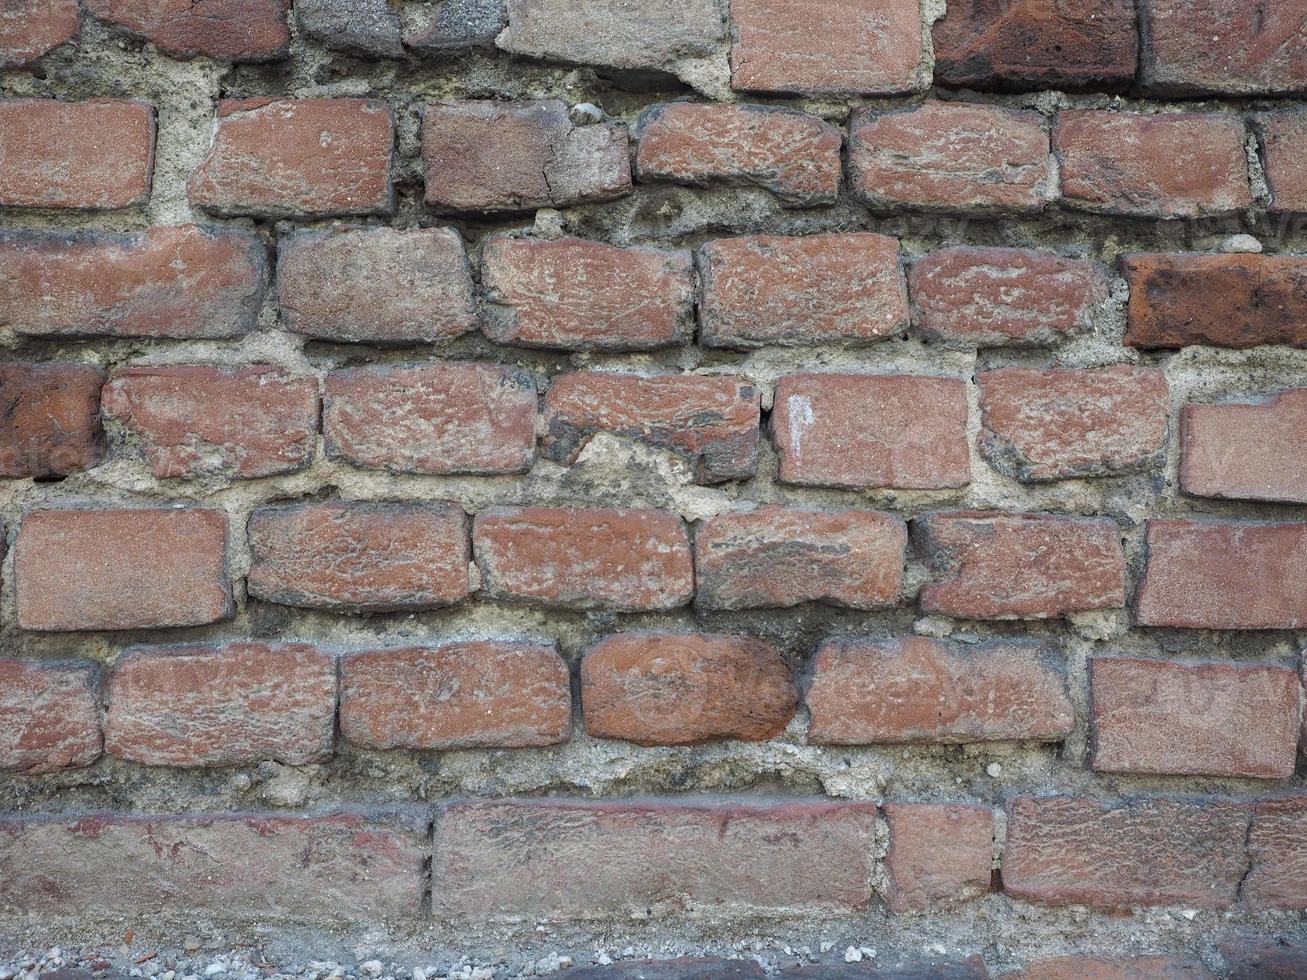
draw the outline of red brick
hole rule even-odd
[[[767,976],[758,963],[750,959],[723,959],[692,957],[677,957],[670,959],[648,960],[625,960],[606,966],[573,967],[567,980],[763,980]]]
[[[1119,91],[1131,87],[1139,55],[1134,0],[1020,0],[1014,3],[996,3],[989,0],[951,0],[945,15],[933,25],[936,82],[940,84],[967,88],[1017,91],[1041,89]]]
[[[877,807],[872,803],[793,802],[771,805],[731,803],[529,801],[453,803],[437,819],[432,874],[442,885],[433,893],[433,912],[439,920],[495,921],[520,917],[577,920],[610,919],[629,922],[632,914],[681,912],[695,907],[727,919],[780,910],[825,913],[865,906],[870,898]]]
[[[918,0],[840,0],[816,5],[800,0],[733,0],[731,5],[732,41],[731,57],[732,87],[740,91],[787,92],[810,94],[891,94],[923,89],[929,82],[922,77],[922,26]]]
[[[813,662],[813,675],[805,697],[810,715],[808,742],[816,744],[964,743],[994,741],[1059,741],[1071,732],[1075,713],[1067,695],[1065,679],[1049,653],[1036,646],[1005,641],[969,647],[914,635],[883,642],[832,639],[820,645]]]
[[[102,743],[99,701],[99,667],[90,662],[53,662],[0,658],[0,771],[33,775],[89,766],[100,756]]]
[[[578,127],[570,121],[567,105],[560,100],[529,102],[464,101],[435,103],[425,110],[422,127],[422,155],[426,168],[426,203],[439,211],[518,211],[612,200],[632,192],[627,127],[603,123]]]
[[[326,382],[323,418],[327,455],[356,465],[392,471],[442,475],[456,473],[488,474],[525,472],[534,461],[537,396],[533,378],[528,373],[497,365],[468,362],[434,362],[409,366],[376,365],[331,372]]]
[[[187,0],[87,0],[87,11],[98,19],[123,28],[132,34],[152,42],[164,53],[184,59],[200,56],[241,62],[270,60],[286,56],[290,35],[286,20],[288,0],[206,0],[202,4]]]
[[[689,536],[683,521],[674,514],[652,510],[527,507],[501,507],[478,513],[474,523],[474,544],[484,592],[489,597],[569,608],[632,611],[668,609],[686,605],[694,591],[694,571]]]
[[[1022,796],[1010,802],[1002,875],[1005,892],[1016,898],[1050,905],[1083,905],[1116,909],[1179,905],[1201,909],[1220,909],[1232,905],[1246,867],[1244,844],[1250,816],[1243,804],[1219,800],[1197,801],[1154,797],[1109,804],[1083,798]]]
[[[697,256],[701,279],[700,341],[704,346],[746,349],[769,345],[794,346],[831,342],[864,343],[906,330],[909,320],[906,287],[896,239],[872,233],[832,233],[800,237],[760,236],[712,240],[701,247]]]
[[[1229,980],[1298,980],[1307,974],[1307,947],[1286,945],[1273,939],[1247,939],[1238,937],[1221,942],[1219,948],[1229,972]]]
[[[904,960],[896,956],[894,966],[878,967],[872,962],[813,964],[782,969],[776,976],[780,980],[989,980],[990,976],[982,956],[975,954],[964,960],[952,960],[944,958],[916,959]]]
[[[553,745],[570,738],[572,714],[569,670],[553,644],[499,641],[470,641],[437,646],[373,650],[345,656],[341,662],[340,728],[343,739],[362,748],[441,750],[476,748],[514,748]]]
[[[1038,112],[985,105],[927,101],[911,109],[890,111],[856,110],[851,117],[848,166],[850,186],[855,195],[877,209],[897,209],[905,206],[944,211],[1030,212],[1039,210],[1058,196],[1046,122]]]
[[[1307,444],[1301,436],[1307,429],[1307,388],[1286,390],[1255,402],[1185,405],[1181,417],[1181,486],[1184,492],[1195,496],[1294,503],[1307,503]]]
[[[1154,519],[1147,522],[1147,566],[1136,600],[1136,620],[1140,625],[1217,629],[1299,629],[1307,627],[1307,523],[1261,523],[1241,521]]]
[[[1105,269],[1096,262],[1031,249],[961,246],[937,250],[914,263],[908,276],[917,327],[926,340],[949,347],[1052,347],[1090,328],[1110,297],[1110,282]]]
[[[336,341],[358,341],[382,344],[439,342],[460,336],[476,328],[476,301],[463,240],[456,230],[445,228],[400,229],[373,227],[299,231],[281,238],[277,264],[278,297],[283,325],[294,333]]]
[[[602,431],[668,450],[686,458],[693,465],[696,480],[705,484],[751,477],[756,470],[760,416],[760,393],[754,385],[738,377],[693,375],[646,376],[606,372],[577,372],[556,377],[544,400],[545,435],[541,450],[547,458],[568,466],[574,463],[591,436]]]
[[[918,521],[917,530],[934,580],[920,591],[922,612],[974,619],[1015,618],[1041,619],[1061,616],[1069,612],[1117,608],[1125,604],[1125,563],[1118,524],[1107,518],[1083,518],[1046,514],[1017,514],[974,512],[929,514]]]
[[[971,477],[966,429],[968,410],[964,383],[958,378],[818,373],[789,375],[781,378],[776,389],[772,419],[772,438],[780,459],[779,479],[788,484],[850,488],[940,489],[967,486]]]
[[[760,106],[681,102],[657,105],[642,115],[637,132],[636,172],[641,182],[662,180],[693,186],[726,185],[755,185],[776,194],[783,202],[804,207],[834,203],[840,192],[842,131],[818,118],[792,109]]]
[[[182,225],[153,227],[142,232],[122,235],[15,232],[0,234],[0,323],[21,334],[44,336],[214,338],[238,336],[254,329],[269,278],[264,247],[255,234],[239,229]]]
[[[229,766],[272,760],[288,765],[303,765],[330,757],[333,748],[336,698],[336,658],[304,644],[239,642],[215,646],[189,646],[136,649],[120,656],[108,678],[106,699],[105,752],[130,761],[159,766]]]
[[[1157,955],[1126,958],[1109,958],[1078,956],[1064,956],[1034,961],[1023,970],[1011,976],[1011,980],[1214,980],[1214,975],[1197,959]]]
[[[193,508],[129,508],[84,510],[37,510],[25,514],[16,540],[14,572],[18,624],[22,629],[59,631],[144,629],[203,625],[226,619],[234,612],[226,567],[226,515],[222,510]]]
[[[215,476],[243,479],[293,472],[310,464],[315,450],[318,418],[318,385],[315,377],[294,378],[266,365],[229,370],[198,366],[125,368],[116,372],[104,389],[104,412],[142,445],[157,478],[195,478]]]
[[[1253,806],[1253,820],[1247,843],[1249,870],[1243,882],[1242,899],[1244,904],[1257,911],[1276,909],[1301,910],[1307,907],[1307,853],[1302,844],[1307,831],[1307,797],[1298,795],[1279,799],[1259,800]]]
[[[919,804],[887,803],[883,807],[890,834],[886,865],[885,898],[890,909],[896,912],[930,909],[945,904],[977,897],[989,891],[992,872],[993,850],[993,815],[988,807],[971,804]]]
[[[1254,205],[1248,173],[1243,119],[1232,115],[1177,112],[1150,114],[1095,110],[1061,111],[1054,129],[1054,144],[1061,166],[1061,186],[1063,199],[1069,207],[1117,215],[1168,218],[1191,218],[1234,213]]]
[[[253,513],[247,526],[251,556],[247,590],[251,596],[278,604],[324,609],[390,611],[438,608],[456,603],[470,595],[468,523],[463,511],[451,503],[337,502],[261,507]]]
[[[1286,778],[1293,775],[1300,727],[1298,675],[1294,669],[1257,664],[1175,662],[1137,658],[1099,656],[1091,659],[1093,768],[1103,772],[1194,775],[1266,778]]]
[[[502,344],[570,350],[621,351],[656,349],[690,342],[694,334],[694,287],[690,252],[643,247],[625,248],[573,238],[551,241],[503,235],[492,237],[482,249],[482,283],[485,293],[481,327],[488,338]]]
[[[1307,89],[1307,50],[1301,42],[1307,24],[1307,13],[1297,0],[1176,0],[1140,0],[1143,56],[1140,67],[1140,82],[1147,92],[1158,94],[1289,94]]]
[[[1223,347],[1246,348],[1264,344],[1307,346],[1307,257],[1246,254],[1137,254],[1124,257],[1121,268],[1131,288],[1125,345],[1142,348],[1176,348],[1204,344]]]
[[[897,516],[864,510],[821,512],[765,506],[756,510],[713,517],[698,527],[695,537],[696,602],[706,609],[734,609],[787,607],[814,600],[853,609],[879,609],[900,603],[907,536],[906,525]]]
[[[1264,114],[1256,119],[1260,133],[1264,172],[1272,194],[1271,210],[1279,212],[1307,213],[1307,172],[1299,165],[1307,151],[1307,113],[1300,108]]]
[[[319,98],[258,98],[219,101],[217,128],[211,152],[187,182],[191,205],[218,215],[297,218],[389,214],[395,204],[390,172],[395,127],[389,106],[380,100]]]
[[[77,0],[9,0],[0,11],[0,67],[11,67],[29,64],[55,48],[72,40],[78,35],[80,24],[80,13]]]
[[[161,915],[206,915],[249,924],[318,922],[351,927],[417,915],[424,888],[425,821],[347,813],[307,816],[272,814],[193,815],[135,815],[102,813],[78,818],[0,816],[0,864],[8,872],[0,878],[0,910],[53,919],[152,921]]]
[[[0,477],[14,478],[63,476],[95,466],[103,455],[100,425],[100,395],[103,376],[97,367],[68,363],[39,364],[12,361],[0,364]]]
[[[102,99],[74,102],[32,98],[0,99],[0,206],[64,209],[111,210],[147,204],[150,194],[155,138],[155,114],[152,105],[137,101]]]
[[[621,739],[641,745],[687,745],[723,739],[761,741],[780,735],[793,716],[798,695],[788,666],[770,645],[748,637],[686,633],[627,633],[604,639],[587,650],[581,665],[581,697],[587,735],[598,738]]]
[[[1131,473],[1157,466],[1163,458],[1167,434],[1169,390],[1163,370],[1155,368],[1118,366],[1085,370],[1004,368],[977,374],[983,425],[978,442],[981,453],[996,470],[1019,481],[1030,482]]]

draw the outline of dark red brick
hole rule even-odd
[[[993,857],[993,815],[989,807],[971,804],[938,804],[886,803],[883,808],[889,829],[889,845],[886,861],[885,899],[890,909],[897,912],[931,909],[983,895],[990,887]]]
[[[91,0],[87,0],[87,11],[95,17],[154,43],[159,50],[174,57],[187,59],[198,56],[242,62],[273,60],[286,55],[290,38],[286,14],[290,0]]]
[[[99,667],[91,662],[54,662],[0,658],[0,771],[32,775],[88,766],[100,757],[102,742],[99,697]]]
[[[80,24],[80,12],[77,0],[8,0],[0,11],[0,68],[27,65],[55,48],[72,40],[78,35]]]
[[[97,367],[68,363],[41,364],[11,361],[0,365],[0,477],[15,478],[62,476],[90,468],[98,463],[103,452],[100,426],[100,404],[103,375]]]
[[[1307,504],[1307,442],[1302,437],[1307,428],[1307,387],[1280,392],[1257,402],[1185,405],[1181,417],[1181,452],[1180,481],[1183,491],[1194,496]]]
[[[1157,955],[1126,958],[1110,958],[1071,955],[1032,961],[1024,970],[1011,975],[1011,980],[1214,980],[1214,975],[1197,959]]]
[[[767,976],[757,962],[749,959],[734,959],[730,960],[692,957],[678,957],[673,959],[622,961],[610,965],[572,968],[568,980],[763,980]]]
[[[1243,882],[1241,896],[1244,904],[1256,911],[1280,909],[1299,911],[1307,907],[1307,853],[1302,845],[1307,830],[1307,797],[1296,795],[1283,798],[1259,800],[1252,805],[1253,819],[1247,842],[1249,870]]]
[[[1298,980],[1307,974],[1307,947],[1288,945],[1282,940],[1232,938],[1220,943],[1219,948],[1229,972],[1230,980]]]
[[[1307,213],[1307,172],[1299,164],[1307,153],[1307,112],[1299,108],[1264,114],[1256,119],[1260,134],[1265,176],[1272,194],[1271,210],[1286,213]]]

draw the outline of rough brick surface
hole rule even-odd
[[[896,239],[872,233],[830,233],[802,237],[756,236],[719,239],[704,244],[697,253],[701,284],[700,341],[704,346],[748,349],[770,345],[801,346],[831,342],[866,343],[906,330],[909,319],[906,288]]]
[[[166,368],[124,368],[115,373],[103,391],[104,412],[142,444],[154,475],[159,478],[220,476],[245,479],[292,472],[308,465],[315,451],[318,417],[318,383],[311,377],[293,377],[274,368],[259,366],[234,370],[191,366]]]
[[[53,49],[75,38],[80,27],[80,13],[77,0],[10,0],[0,8],[0,67],[11,67],[29,64]]]
[[[611,200],[631,192],[627,127],[602,123],[575,127],[562,100],[532,102],[502,103],[490,101],[443,102],[426,107],[422,127],[422,155],[426,168],[426,203],[438,211],[515,211]]]
[[[1127,958],[1113,958],[1082,956],[1066,956],[1035,960],[1022,971],[1011,975],[1014,980],[1213,980],[1214,976],[1199,959],[1158,955]]]
[[[683,745],[728,738],[755,741],[771,738],[782,732],[794,713],[797,696],[789,668],[770,645],[747,637],[697,634],[629,633],[604,639],[588,650],[581,665],[581,693],[586,732],[593,737],[625,740],[642,745]]]
[[[1296,795],[1278,799],[1261,800],[1253,805],[1253,820],[1247,843],[1249,870],[1243,884],[1241,897],[1246,905],[1254,909],[1285,909],[1300,910],[1307,906],[1307,856],[1301,843],[1307,831],[1307,797]]]
[[[964,212],[980,210],[1018,213],[1039,210],[1058,195],[1045,120],[1037,112],[984,105],[928,101],[913,108],[888,111],[855,110],[850,123],[848,165],[849,183],[853,193],[876,209],[912,208]]]
[[[777,385],[771,422],[773,441],[780,459],[779,480],[799,485],[853,488],[939,489],[966,486],[971,478],[966,429],[968,411],[964,383],[956,378],[824,373],[785,375]]]
[[[99,703],[99,666],[88,662],[50,662],[7,658],[0,658],[0,771],[34,775],[90,765],[100,756],[102,742]]]
[[[678,957],[672,959],[624,961],[609,965],[573,968],[569,980],[763,980],[766,976],[759,964],[751,960],[731,960],[691,957]]]
[[[444,885],[433,894],[433,913],[441,920],[494,921],[517,915],[577,920],[623,919],[655,907],[664,913],[696,906],[728,918],[781,909],[807,909],[820,913],[860,907],[869,901],[877,807],[869,803],[794,802],[772,805],[615,802],[507,801],[450,805],[437,818],[432,875]]]
[[[885,642],[833,639],[818,647],[805,699],[810,715],[808,742],[818,744],[961,743],[993,741],[1056,741],[1070,733],[1075,718],[1064,678],[1046,651],[1030,644],[1001,642],[969,647],[915,635]]]
[[[310,218],[391,213],[394,203],[390,171],[395,126],[389,106],[379,100],[318,98],[253,98],[219,101],[217,130],[210,153],[191,177],[187,189],[192,205],[217,215]]]
[[[293,332],[327,340],[372,342],[381,344],[442,341],[458,337],[476,327],[476,301],[463,240],[454,229],[440,228],[401,230],[381,227],[302,231],[281,238],[277,266],[278,296],[283,324]]]
[[[528,469],[535,457],[536,387],[531,375],[495,364],[465,362],[435,362],[412,366],[369,366],[334,372],[327,377],[322,421],[328,455],[357,465],[397,472],[436,474],[463,473],[517,473]]]
[[[116,661],[106,683],[105,751],[126,760],[161,766],[212,766],[245,765],[272,759],[287,765],[304,765],[328,757],[333,749],[336,699],[336,666],[334,656],[303,644],[232,643],[216,646],[145,648],[126,653]]]
[[[63,631],[143,629],[203,625],[227,618],[233,610],[226,566],[226,516],[221,510],[194,508],[133,508],[129,509],[33,510],[23,517],[15,544],[14,579],[18,624],[23,629]]]
[[[698,482],[713,483],[750,477],[756,469],[760,418],[760,392],[749,382],[729,376],[666,375],[650,376],[604,372],[580,372],[557,376],[545,397],[543,455],[566,466],[574,463],[593,434],[606,432],[672,451],[691,462]]]
[[[103,376],[96,367],[69,363],[40,364],[11,361],[0,365],[0,478],[23,478],[67,475],[94,466],[101,459],[100,405]]]
[[[572,725],[571,693],[568,668],[553,644],[533,642],[474,641],[436,646],[373,650],[343,656],[341,663],[340,730],[345,741],[364,748],[442,750],[476,748],[503,749],[550,745],[568,740]]]
[[[1261,140],[1265,176],[1272,194],[1271,209],[1278,212],[1307,213],[1307,175],[1299,164],[1307,152],[1307,112],[1300,108],[1264,114],[1257,119]]]
[[[1300,946],[1289,946],[1275,940],[1244,939],[1234,938],[1221,942],[1219,948],[1229,972],[1230,980],[1294,980],[1307,974],[1307,948]]]
[[[0,99],[0,206],[89,210],[114,210],[146,204],[150,195],[155,135],[154,107],[141,101],[99,99],[77,102],[29,98]]]
[[[403,43],[409,48],[421,53],[441,54],[476,47],[489,47],[507,24],[507,16],[504,0],[444,0],[439,4],[406,3],[401,11]]]
[[[482,256],[482,284],[485,296],[481,327],[489,338],[503,344],[571,350],[621,351],[658,349],[691,341],[694,333],[694,286],[690,252],[643,247],[625,248],[579,239],[549,241],[511,236],[495,236],[484,245]]]
[[[1044,514],[1011,514],[976,512],[930,514],[918,520],[915,527],[934,579],[920,591],[920,605],[923,612],[978,619],[1001,618],[1051,618],[1075,611],[1117,608],[1125,603],[1125,563],[1118,525],[1108,518],[1081,518]]]
[[[188,0],[86,0],[87,11],[99,19],[118,26],[155,44],[161,51],[178,58],[201,56],[240,62],[272,60],[284,56],[288,48],[290,35],[286,20],[287,0],[209,0],[199,3]]]
[[[641,117],[637,134],[636,170],[641,182],[664,180],[694,186],[718,184],[759,186],[777,195],[783,201],[803,207],[834,203],[840,191],[842,131],[818,118],[793,110],[751,105],[694,104],[681,102],[654,106]]]
[[[1307,442],[1302,437],[1307,428],[1307,388],[1283,391],[1254,402],[1185,405],[1181,415],[1181,486],[1185,493],[1202,497],[1294,503],[1307,503]]]
[[[331,48],[365,56],[380,57],[401,57],[405,54],[402,40],[401,7],[386,0],[300,0],[295,5],[295,13],[301,31]]]
[[[891,804],[883,806],[890,836],[886,865],[885,899],[891,910],[898,912],[926,909],[979,896],[989,891],[993,853],[993,815],[988,807],[970,804]]]

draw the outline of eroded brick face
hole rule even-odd
[[[1257,401],[1185,405],[1181,415],[1181,486],[1186,493],[1201,497],[1295,503],[1307,503],[1307,440],[1302,439],[1307,427],[1307,389],[1291,389]]]
[[[962,804],[894,804],[885,804],[884,811],[890,834],[890,843],[886,861],[887,878],[886,897],[888,905],[896,912],[926,909],[977,896],[989,890],[993,855],[993,815],[988,807]]]
[[[1298,164],[1307,148],[1307,113],[1300,108],[1265,114],[1258,120],[1266,179],[1272,195],[1272,208],[1278,212],[1299,213],[1307,212],[1307,176]]]
[[[266,61],[285,55],[291,36],[286,22],[287,0],[207,0],[203,4],[185,0],[87,0],[87,10],[96,17],[152,42],[161,50],[175,57],[186,58],[198,56],[237,61]]]
[[[0,477],[15,478],[62,476],[90,468],[101,459],[103,450],[100,426],[101,387],[105,378],[97,368],[69,363],[43,364],[10,362],[0,365]]]
[[[80,14],[76,0],[12,0],[0,10],[0,68],[25,65],[36,60],[51,50],[73,39],[79,30]]]
[[[7,657],[0,659],[0,771],[34,775],[88,766],[100,757],[102,741],[99,708],[100,669],[90,662],[63,662],[47,663]]]

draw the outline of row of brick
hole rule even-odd
[[[1040,112],[981,104],[930,100],[895,110],[856,109],[850,118],[845,175],[842,129],[792,109],[749,105],[669,103],[645,111],[635,131],[634,177],[692,186],[745,183],[768,189],[793,206],[834,204],[844,186],[875,210],[915,209],[1016,214],[1039,212],[1054,202],[1096,213],[1170,219],[1234,214],[1257,206],[1246,149],[1249,134],[1244,116],[1223,113],[1063,110],[1052,124]],[[391,176],[396,132],[391,108],[381,100],[260,97],[218,102],[214,145],[187,185],[191,204],[214,215],[312,219],[330,216],[390,215],[396,202]],[[613,123],[575,124],[562,101],[502,103],[475,100],[429,104],[421,122],[426,204],[439,213],[514,211],[613,200],[634,190],[627,126]],[[144,205],[150,196],[155,134],[154,108],[143,101],[12,99],[0,101],[0,207],[114,209]],[[1307,147],[1307,113],[1294,109],[1255,116],[1274,211],[1307,211],[1307,182],[1298,163]]]

